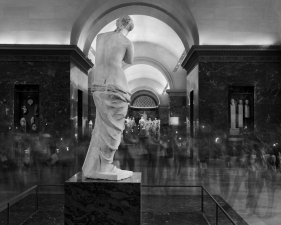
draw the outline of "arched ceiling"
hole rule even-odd
[[[149,65],[142,64],[138,64],[130,67],[125,70],[125,74],[127,78],[128,83],[129,83],[134,80],[141,79],[153,80],[154,81],[160,84],[161,86],[166,87],[167,83],[168,83],[166,79],[162,73],[157,69]]]
[[[134,27],[133,31],[129,33],[127,37],[133,42],[146,42],[150,43],[155,44],[166,49],[172,53],[179,59],[184,50],[184,46],[181,40],[174,30],[169,26],[165,23],[155,18],[150,16],[138,15],[130,15],[134,22]],[[116,28],[115,24],[116,20],[114,20],[107,24],[99,33],[102,33],[110,31],[114,31]],[[91,46],[95,51],[96,45],[96,37]]]
[[[154,80],[146,78],[138,78],[140,79],[135,79],[129,82],[128,82],[131,93],[132,92],[135,90],[143,90],[149,89],[151,90],[159,96],[162,94],[165,87],[158,82]],[[141,86],[141,89],[140,88]]]

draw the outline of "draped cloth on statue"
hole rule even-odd
[[[118,147],[121,141],[121,135],[125,127],[125,117],[127,113],[129,103],[131,94],[125,91],[120,87],[116,85],[106,84],[94,84],[92,88],[93,96],[96,108],[96,114],[95,125],[93,130],[90,144],[82,169],[84,176],[90,178],[95,178],[91,175],[94,173],[102,170],[101,166],[102,162],[107,162],[105,163],[111,164],[113,161],[114,154]],[[116,170],[116,168],[112,165],[112,170]],[[115,171],[106,171],[109,172],[113,172]]]

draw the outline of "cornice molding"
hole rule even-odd
[[[56,62],[72,62],[88,76],[88,70],[93,67],[93,63],[89,59],[85,57],[84,53],[75,45],[18,45],[0,44],[0,62],[13,61],[33,61]]]
[[[181,65],[188,73],[199,63],[216,62],[230,62],[237,63],[235,62],[252,63],[278,62],[281,62],[281,46],[273,45],[269,46],[253,45],[193,45],[192,47],[183,61]]]
[[[171,107],[168,105],[159,105],[158,108],[161,109],[169,109]]]

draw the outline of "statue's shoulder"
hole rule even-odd
[[[118,33],[118,35],[120,38],[123,44],[132,45],[132,42],[126,37],[122,34]]]
[[[113,32],[107,32],[103,33],[99,33],[97,36],[97,39],[99,39],[109,35],[112,35]]]

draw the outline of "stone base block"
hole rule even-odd
[[[239,128],[234,128],[236,129],[230,129],[230,135],[239,135],[240,131]]]
[[[64,220],[66,225],[83,224],[108,224],[141,225],[141,173],[134,173],[132,177],[119,181],[114,181],[94,180],[85,178],[81,171],[65,182],[65,199]]]

